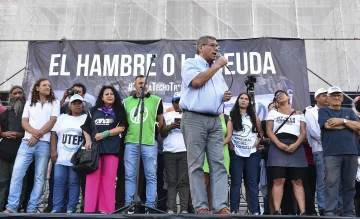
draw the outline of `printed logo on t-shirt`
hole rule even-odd
[[[99,118],[95,120],[95,124],[98,125],[109,125],[113,123],[115,121],[111,118]]]
[[[137,107],[134,107],[130,112],[130,118],[133,123],[138,124],[140,123],[140,115],[141,117],[140,109],[139,109],[137,114],[135,118],[134,114]],[[144,108],[143,122],[146,121],[147,117],[148,119],[148,114],[149,114],[148,110],[145,105]]]
[[[73,129],[68,129],[64,131],[62,141],[63,147],[66,151],[73,152],[77,151],[79,147],[83,144],[84,140],[81,130]]]
[[[251,130],[250,126],[249,126],[245,124],[244,123],[243,128],[239,133],[238,135],[241,137],[246,137],[250,135],[248,134],[252,131]]]
[[[275,120],[276,123],[283,123],[287,118],[288,117],[278,116],[280,117],[276,117]],[[290,117],[286,123],[287,124],[291,125],[294,124],[296,123],[294,122],[296,122],[294,117]]]

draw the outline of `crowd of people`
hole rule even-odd
[[[175,93],[172,99],[172,107],[164,109],[161,98],[149,92],[144,76],[137,76],[134,83],[135,91],[123,101],[113,86],[102,86],[94,106],[83,100],[87,88],[81,83],[74,84],[70,90],[66,89],[61,100],[56,99],[50,83],[46,78],[40,79],[34,84],[28,101],[22,86],[13,86],[10,91],[9,107],[0,114],[1,137],[0,148],[0,207],[5,213],[26,212],[35,214],[41,201],[49,162],[51,160],[50,188],[46,212],[57,213],[75,213],[80,199],[80,212],[108,214],[123,206],[128,206],[134,201],[136,190],[147,208],[129,208],[125,213],[154,213],[154,207],[173,215],[177,213],[220,214],[239,214],[241,186],[245,185],[248,213],[254,215],[260,215],[259,191],[264,199],[264,214],[272,215],[289,214],[298,215],[355,216],[360,214],[360,174],[358,161],[360,133],[360,100],[356,98],[352,109],[341,107],[344,95],[339,87],[321,88],[315,92],[316,105],[299,110],[292,109],[289,94],[283,90],[275,91],[273,101],[268,107],[267,120],[261,121],[254,110],[253,96],[247,93],[239,93],[229,115],[224,114],[223,103],[230,100],[232,96],[219,70],[228,62],[224,56],[215,59],[219,49],[215,37],[205,36],[197,40],[197,54],[195,58],[187,59],[182,68],[182,93]],[[73,171],[71,157],[81,148],[90,149],[95,145],[99,148],[98,167],[96,171],[87,174]],[[141,114],[134,115],[144,87],[144,120],[140,123]],[[138,165],[140,125],[143,126],[140,167]],[[180,209],[177,205],[177,194],[180,200]],[[316,212],[315,197],[318,208]]]

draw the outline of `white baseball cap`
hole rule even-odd
[[[328,95],[334,93],[343,93],[341,89],[339,87],[335,86],[331,87],[330,87],[327,92]]]
[[[82,103],[84,101],[82,96],[81,96],[78,94],[73,94],[75,95],[71,96],[70,101],[70,103],[75,102],[73,101],[80,100]]]
[[[318,91],[317,89],[314,95],[314,99],[315,98],[320,94],[327,93],[327,90],[323,88],[319,88]]]

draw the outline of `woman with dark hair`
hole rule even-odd
[[[302,144],[306,137],[305,117],[301,112],[296,112],[291,108],[289,95],[285,91],[279,90],[275,92],[275,97],[277,105],[278,105],[277,110],[270,111],[267,118],[266,130],[269,138],[271,140],[269,149],[267,165],[271,170],[273,181],[272,193],[273,197],[273,202],[275,210],[273,214],[278,215],[280,214],[280,206],[283,198],[285,179],[289,178],[293,187],[295,197],[298,203],[301,215],[305,215],[305,198],[302,180],[305,173],[305,168],[308,166],[304,149]]]
[[[97,142],[100,152],[98,169],[94,172],[87,175],[85,193],[85,207],[84,212],[89,213],[97,212],[104,213],[109,213],[115,211],[115,183],[118,164],[118,156],[120,149],[121,138],[127,124],[125,110],[120,97],[114,87],[110,86],[103,86],[100,91],[94,107],[89,112],[85,123],[81,126],[85,139],[85,148],[90,149],[93,142]]]
[[[230,198],[230,204],[231,212],[235,214],[239,211],[240,193],[243,171],[246,175],[245,182],[249,188],[250,212],[254,215],[259,215],[259,202],[258,197],[259,189],[258,185],[259,179],[259,166],[261,157],[258,148],[261,138],[263,137],[263,133],[260,120],[256,114],[255,115],[254,107],[251,103],[251,97],[246,93],[241,93],[238,97],[230,113],[233,130],[231,141],[229,144],[230,152],[230,173],[231,177]]]

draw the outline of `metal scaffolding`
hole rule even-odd
[[[342,39],[352,39],[360,36],[360,0],[355,0],[5,0],[0,2],[0,40],[14,40],[0,42],[0,82],[11,76],[26,64],[27,42],[22,40],[59,40],[64,37],[68,39],[89,40],[99,40],[103,39],[116,40],[163,39],[196,39],[203,34],[212,35],[220,39],[237,39],[259,37],[281,37],[290,38],[319,39],[306,41],[307,66],[334,85],[340,86],[343,90],[352,91],[356,90],[360,83],[360,42],[356,40],[338,40]],[[328,87],[325,83],[309,73],[310,90],[313,91],[320,87]],[[13,84],[22,84],[22,72],[1,86],[0,90],[7,90]],[[324,38],[335,40],[320,40]]]

